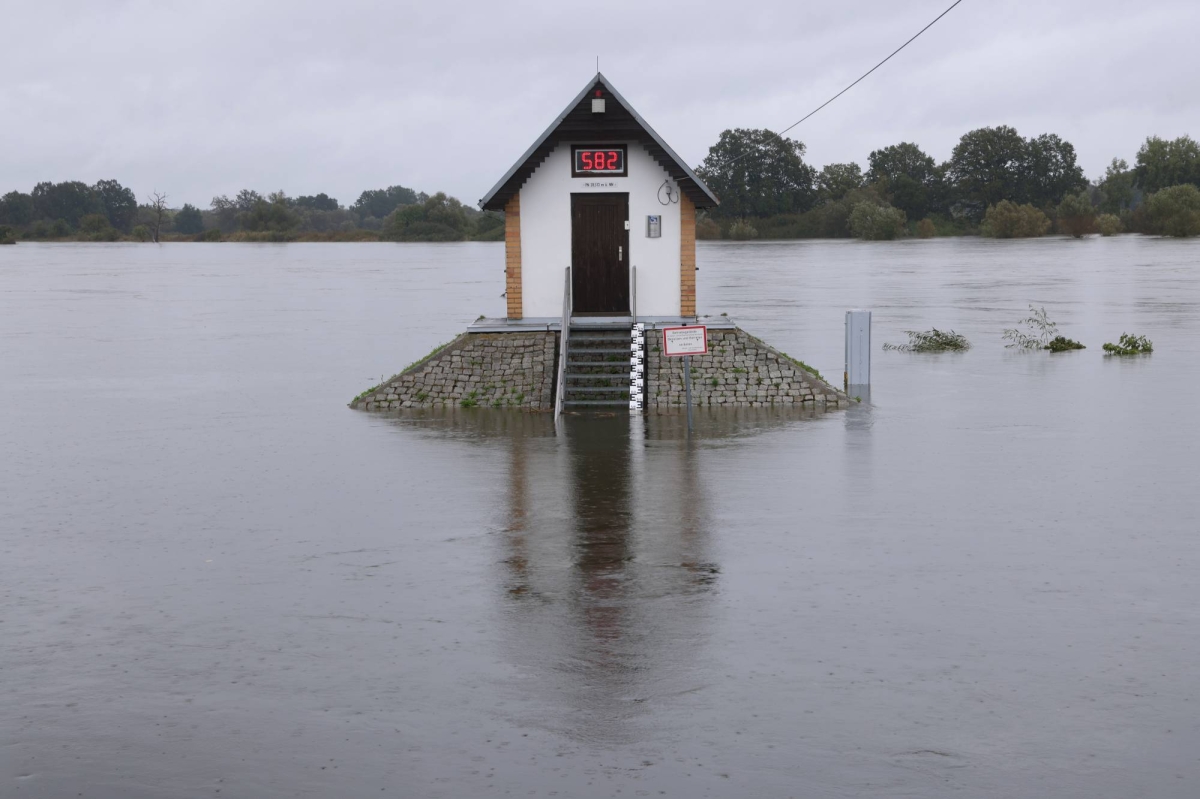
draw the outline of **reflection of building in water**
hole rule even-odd
[[[555,453],[530,446],[529,440],[511,439],[510,506],[505,529],[504,586],[511,605],[503,615],[510,628],[509,652],[513,661],[534,684],[537,695],[557,707],[541,723],[568,727],[559,731],[577,737],[616,742],[638,737],[632,726],[650,699],[694,688],[685,675],[704,643],[709,604],[704,600],[718,571],[707,555],[707,534],[696,455],[679,439],[648,453],[639,420],[624,415],[608,418],[567,419],[566,435]],[[554,512],[553,501],[567,512]]]
[[[498,508],[500,549],[496,556],[497,617],[506,659],[515,669],[515,691],[520,701],[506,704],[502,713],[520,715],[520,724],[551,729],[570,737],[605,743],[622,743],[653,738],[653,732],[639,729],[639,719],[656,701],[701,688],[697,674],[703,669],[715,582],[721,578],[714,558],[704,465],[738,437],[760,435],[797,423],[796,415],[763,409],[697,415],[695,436],[688,438],[685,416],[566,417],[559,437],[548,414],[413,414],[396,421],[483,447],[502,447],[507,452],[505,507]]]

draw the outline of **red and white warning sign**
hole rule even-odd
[[[662,329],[663,337],[664,355],[671,357],[675,357],[695,355],[703,355],[708,353],[707,336],[707,327],[703,325],[694,325],[692,326],[666,327]]]

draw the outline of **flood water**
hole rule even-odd
[[[547,416],[474,409],[397,418],[347,410],[351,397],[452,337],[479,314],[503,314],[501,245],[34,245],[0,249],[0,797],[135,799],[190,797],[945,797],[1168,798],[1200,796],[1200,421],[1200,243],[1127,237],[1092,240],[712,243],[699,251],[701,312],[734,316],[746,329],[841,382],[843,310],[874,310],[873,385],[869,401],[832,414],[700,413],[691,439],[679,416],[571,418],[560,436]],[[1006,351],[999,335],[1036,304],[1089,349],[1057,355]],[[971,351],[934,356],[881,351],[881,344],[936,325],[968,335]],[[1154,355],[1120,360],[1100,353],[1124,331],[1151,337]]]

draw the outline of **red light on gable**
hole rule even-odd
[[[594,96],[598,98],[603,96],[602,91],[602,90],[597,89]]]

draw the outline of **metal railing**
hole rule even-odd
[[[631,266],[630,271],[631,317],[634,324],[637,322],[637,285],[636,266]]]
[[[563,301],[563,310],[559,343],[560,347],[558,365],[557,388],[555,402],[554,419],[556,423],[561,417],[566,389],[566,379],[567,359],[570,325],[573,307],[571,266],[567,266],[565,270],[565,279]]]

